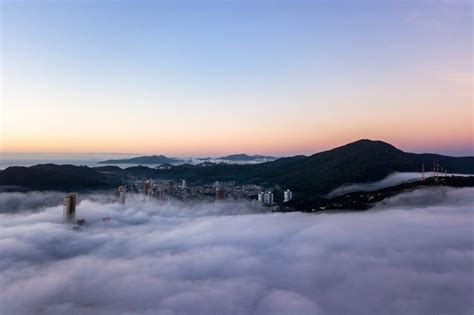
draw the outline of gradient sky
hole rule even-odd
[[[100,152],[155,153],[173,155],[216,155],[241,152],[283,155],[308,154],[363,138],[384,140],[408,151],[465,155],[474,154],[473,134],[472,5],[469,1],[371,1],[300,2],[252,1],[179,1],[175,2],[111,1],[1,1],[1,119],[0,152]]]

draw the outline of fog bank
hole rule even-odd
[[[337,188],[327,194],[327,197],[331,198],[335,197],[349,193],[361,191],[373,191],[389,187],[396,186],[403,183],[411,182],[419,180],[422,178],[422,173],[418,172],[395,172],[390,174],[384,178],[378,181],[371,182],[365,183],[357,183],[347,184]],[[467,174],[453,174],[449,173],[448,176],[452,175],[459,176],[472,176]],[[426,172],[425,177],[427,178],[432,176],[432,172]]]
[[[23,205],[36,204],[36,211],[15,213],[2,209],[0,216],[0,314],[324,314],[473,314],[474,267],[474,189],[439,188],[419,190],[391,198],[371,211],[363,212],[320,214],[288,213],[261,213],[249,203],[202,203],[191,205],[176,203],[160,203],[129,195],[125,207],[113,202],[111,196],[80,196],[76,217],[86,219],[88,223],[80,232],[73,231],[71,225],[62,222],[62,205],[50,206],[57,193],[44,193],[45,204],[38,206],[37,196],[24,194]],[[0,194],[0,205],[5,206],[10,195]],[[110,217],[110,222],[101,221],[103,217]]]

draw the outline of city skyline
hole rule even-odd
[[[411,3],[339,2],[335,4],[320,2],[198,2],[7,2],[1,2],[1,121],[0,152],[164,154],[174,156],[216,156],[234,153],[265,154],[280,156],[315,153],[361,139],[382,140],[408,152],[430,152],[454,155],[473,155],[472,54],[472,3],[423,2]]]

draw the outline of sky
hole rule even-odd
[[[247,202],[197,203],[162,202],[133,194],[127,195],[126,205],[120,205],[112,194],[78,195],[76,218],[86,219],[87,224],[79,231],[74,231],[71,224],[63,223],[61,202],[63,194],[59,192],[0,193],[0,314],[159,314],[163,315],[186,314],[286,315],[375,314],[472,314],[474,310],[473,253],[474,188],[441,187],[410,191],[387,199],[372,210],[360,212],[308,214],[299,212],[287,213],[264,212]],[[103,217],[109,217],[111,221],[103,222]]]
[[[214,156],[233,153],[272,154],[279,156],[314,153],[363,138],[386,141],[406,151],[467,155],[474,155],[472,84],[472,5],[469,1],[176,1],[1,1],[1,65],[0,152],[89,153],[150,153],[177,156]]]

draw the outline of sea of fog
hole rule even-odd
[[[128,196],[126,206],[119,205],[113,196],[104,194],[80,195],[76,218],[87,219],[87,226],[75,232],[70,224],[62,222],[61,193],[0,193],[0,314],[272,314],[474,314],[474,188],[457,189],[440,187],[410,192],[394,197],[367,212],[327,213],[316,214],[264,212],[248,203],[166,203]],[[103,217],[110,217],[110,221],[104,222]]]

